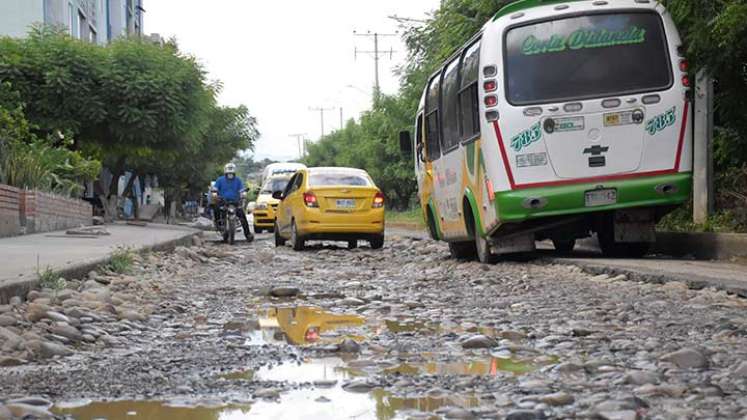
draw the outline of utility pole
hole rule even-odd
[[[289,137],[292,137],[297,139],[299,152],[299,159],[303,158],[305,154],[304,145],[305,147],[304,140],[306,133],[299,133],[297,134],[290,134]]]
[[[713,175],[713,140],[714,90],[712,78],[704,68],[696,74],[694,114],[693,169],[693,221],[698,224],[705,223],[713,212],[714,206]]]
[[[374,99],[378,99],[380,92],[379,65],[380,57],[388,55],[391,60],[395,51],[390,47],[389,51],[380,51],[379,46],[379,37],[395,37],[399,35],[396,33],[391,34],[373,33],[370,32],[366,33],[358,33],[354,30],[354,36],[372,38],[374,43],[374,50],[372,51],[359,50],[355,47],[355,59],[360,54],[369,54],[374,58],[375,70],[374,93]]]
[[[312,111],[316,111],[320,112],[321,133],[321,137],[324,137],[325,133],[324,126],[324,112],[326,111],[330,111],[336,109],[333,107],[326,108],[324,107],[310,107],[309,110]]]
[[[339,109],[340,113],[340,130],[343,130],[344,126],[343,115],[343,109],[342,105]]]

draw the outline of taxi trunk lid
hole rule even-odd
[[[371,210],[373,204],[373,200],[378,190],[373,187],[351,186],[330,186],[328,187],[313,187],[313,194],[316,195],[321,211],[329,213],[353,213]]]

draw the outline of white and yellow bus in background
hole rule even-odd
[[[407,131],[400,134],[403,151],[415,149],[415,164],[421,205],[432,237],[448,242],[453,256],[461,258],[476,256],[482,261],[492,261],[498,253],[534,251],[536,240],[551,239],[559,251],[572,251],[576,240],[596,233],[605,255],[642,256],[655,239],[654,225],[666,214],[687,200],[691,191],[692,149],[688,75],[680,37],[669,14],[660,3],[652,0],[579,1],[523,0],[504,7],[429,79],[418,110],[414,142]]]

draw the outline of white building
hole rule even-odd
[[[64,27],[73,37],[102,45],[122,36],[138,36],[142,35],[144,9],[142,0],[0,0],[0,36],[22,37],[26,36],[31,26],[35,24],[51,25]]]

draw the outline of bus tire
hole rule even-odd
[[[556,251],[561,254],[570,254],[574,250],[576,243],[575,239],[566,240],[562,239],[552,239],[553,244]]]
[[[476,246],[474,241],[468,241],[466,242],[449,242],[449,250],[452,258],[459,260],[474,260],[476,257]]]
[[[599,245],[603,255],[607,257],[641,258],[649,252],[651,245],[650,243],[646,242],[623,243],[615,241],[612,225],[608,224],[605,228],[601,230],[597,233]]]
[[[428,206],[427,215],[427,224],[429,232],[431,239],[435,240],[439,240],[438,233],[436,229],[435,220],[432,209]]]

